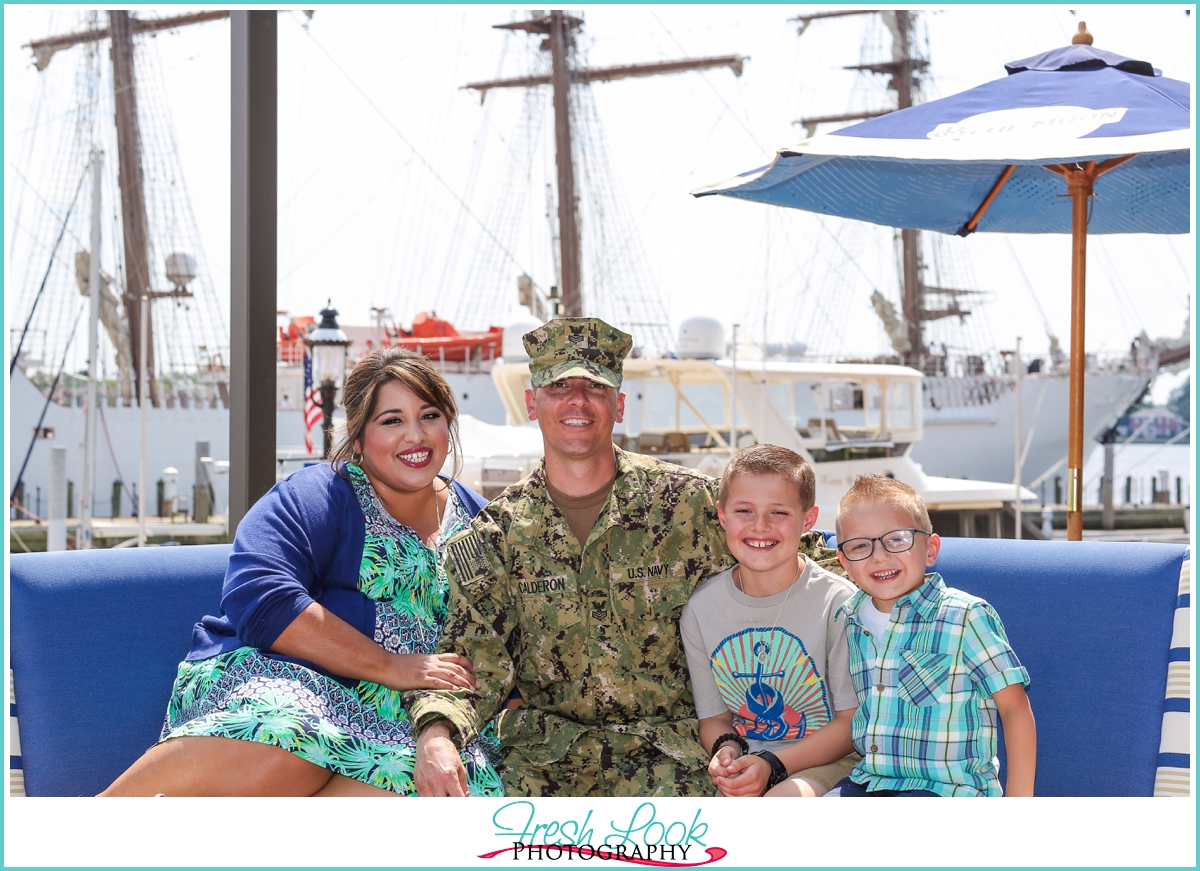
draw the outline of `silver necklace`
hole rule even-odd
[[[747,615],[749,628],[754,629],[754,621],[746,600],[751,597],[746,592],[741,578],[740,565],[734,568],[734,581],[737,588],[743,595],[743,605]],[[803,563],[799,563],[797,572],[793,580],[789,585],[786,594],[773,622],[772,626],[778,626],[779,620],[790,596],[791,592],[803,571]]]
[[[431,482],[435,507],[435,511],[436,527],[432,537],[432,544],[428,545],[435,551],[441,534],[442,519],[441,510],[438,498],[438,491],[435,478],[435,482]]]

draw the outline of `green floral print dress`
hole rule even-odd
[[[182,736],[212,736],[253,741],[280,747],[333,772],[398,794],[414,795],[415,740],[399,692],[369,681],[358,681],[349,686],[307,667],[247,646],[203,660],[181,663],[159,741]],[[443,543],[470,523],[471,518],[452,487],[436,551],[427,547],[413,530],[389,516],[360,467],[346,466],[366,520],[366,535],[358,583],[359,590],[376,602],[375,641],[392,653],[434,654],[446,616],[448,584],[443,563]],[[504,793],[496,769],[500,755],[491,723],[462,753],[471,795],[500,796]]]

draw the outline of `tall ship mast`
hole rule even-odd
[[[893,348],[904,363],[932,375],[945,374],[944,359],[928,352],[926,346],[925,323],[953,317],[964,319],[972,312],[963,308],[960,301],[980,292],[968,290],[947,288],[926,284],[921,231],[912,229],[897,230],[900,243],[901,306],[899,312],[884,300],[873,300],[877,313],[883,321]],[[797,23],[799,35],[803,35],[814,21],[851,16],[878,15],[891,35],[891,58],[875,62],[852,65],[845,68],[886,77],[888,90],[894,95],[895,105],[884,109],[802,118],[794,122],[804,128],[807,137],[814,135],[821,125],[865,120],[922,103],[921,75],[929,67],[929,60],[918,53],[916,35],[917,13],[907,10],[840,10],[799,15],[791,20]]]
[[[27,43],[38,71],[45,73],[56,53],[78,46],[85,48],[85,88],[98,97],[96,85],[102,74],[97,49],[102,41],[109,41],[110,75],[118,177],[121,246],[119,276],[121,318],[105,325],[115,347],[126,349],[127,370],[118,374],[122,383],[132,384],[132,390],[122,391],[122,401],[139,395],[140,357],[143,300],[174,299],[177,304],[195,295],[187,286],[196,277],[194,257],[184,252],[168,252],[162,263],[170,289],[151,287],[157,277],[150,260],[151,238],[146,203],[146,165],[143,133],[138,110],[138,63],[134,37],[230,17],[228,11],[199,12],[164,18],[138,18],[121,9],[90,14],[86,29],[69,34],[46,37]],[[152,406],[160,405],[160,386],[156,377],[154,332],[156,319],[153,305],[146,314],[145,371],[148,375],[148,389]],[[91,144],[101,149],[101,135],[96,126],[97,115],[80,104],[78,111],[90,125]]]
[[[531,74],[469,83],[463,87],[478,92],[483,101],[492,90],[550,88],[554,123],[555,186],[548,192],[547,214],[556,243],[555,283],[545,292],[525,276],[520,286],[521,301],[541,321],[558,314],[571,317],[599,314],[632,333],[639,344],[667,351],[674,342],[658,293],[629,292],[599,273],[615,273],[601,258],[619,259],[626,254],[591,251],[595,274],[586,277],[584,235],[581,227],[578,167],[583,163],[590,185],[586,194],[594,200],[610,193],[615,182],[595,152],[603,150],[603,137],[589,91],[591,84],[728,67],[738,77],[747,58],[737,54],[596,67],[588,65],[579,38],[585,21],[560,10],[531,12],[525,19],[493,26],[497,29],[540,37]],[[589,222],[602,232],[615,221],[610,208],[593,202]],[[599,249],[603,244],[593,231],[592,248]],[[540,111],[538,104],[529,103],[526,111]],[[588,299],[587,285],[593,289]]]
[[[877,289],[871,293],[871,303],[884,328],[894,354],[886,358],[923,371],[925,435],[912,454],[932,474],[1012,481],[1016,473],[1016,421],[1021,419],[1022,484],[1040,491],[1048,502],[1055,502],[1065,473],[1068,372],[1057,336],[1043,313],[1042,323],[1049,341],[1049,358],[1019,359],[1014,351],[992,352],[990,338],[970,326],[968,301],[983,302],[987,292],[941,286],[928,282],[929,254],[935,259],[947,255],[957,239],[927,238],[918,230],[896,229],[899,307]],[[890,57],[870,59],[844,68],[885,78],[892,105],[861,111],[805,117],[794,122],[811,138],[823,125],[861,121],[922,103],[924,82],[931,62],[920,49],[919,12],[899,10],[835,10],[802,14],[792,19],[800,37],[824,20],[854,16],[878,16],[890,38]],[[1086,440],[1091,441],[1107,431],[1146,390],[1159,366],[1158,349],[1142,335],[1128,354],[1090,357],[1085,416]],[[937,323],[948,338],[950,325],[956,328],[949,344],[931,340],[929,325]],[[1030,379],[1022,395],[1016,388],[1018,377]]]
[[[18,516],[38,517],[48,509],[46,470],[51,446],[66,447],[70,515],[84,518],[81,535],[89,536],[90,518],[131,513],[141,500],[155,514],[158,498],[137,491],[140,434],[139,382],[146,385],[148,491],[166,467],[178,468],[181,492],[194,497],[198,481],[204,500],[189,506],[205,516],[220,509],[222,487],[206,473],[228,453],[227,289],[216,287],[210,275],[181,165],[171,106],[165,96],[157,35],[229,17],[227,11],[208,11],[163,17],[113,10],[72,13],[66,32],[26,43],[37,73],[38,93],[14,163],[19,183],[9,201],[15,225],[9,252],[10,291],[15,299],[11,323],[12,493]]]

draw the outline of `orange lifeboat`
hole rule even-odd
[[[501,355],[503,328],[494,326],[485,332],[459,333],[450,322],[436,317],[432,312],[422,312],[415,316],[410,330],[397,330],[392,339],[392,344],[420,352],[431,360],[448,361],[488,360],[497,358]]]
[[[291,365],[299,365],[303,363],[305,351],[304,339],[308,325],[315,322],[314,317],[302,316],[293,318],[287,327],[278,327],[277,346],[277,361]]]

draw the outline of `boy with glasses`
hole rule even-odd
[[[852,739],[863,758],[849,775],[828,792],[828,796],[1033,796],[1036,755],[1035,723],[1024,688],[1030,677],[1011,649],[998,614],[984,600],[945,586],[939,574],[925,571],[935,563],[940,546],[921,497],[912,488],[888,477],[864,476],[857,479],[841,501],[835,520],[840,561],[859,590],[838,613],[847,619],[850,667],[860,705],[852,723]],[[1003,725],[1008,764],[1007,790],[1001,792],[996,754],[997,717]]]

